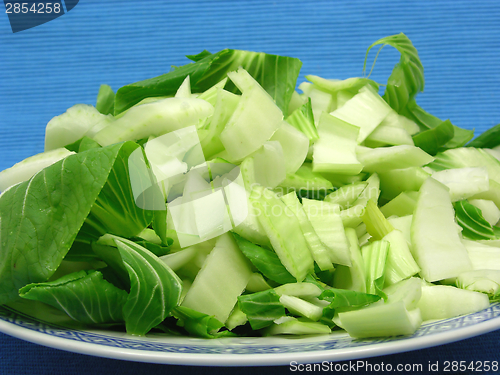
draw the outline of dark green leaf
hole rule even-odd
[[[439,125],[434,128],[423,131],[417,134],[412,137],[415,144],[415,146],[419,147],[425,151],[429,154],[434,155],[438,152],[440,148],[453,138],[454,132],[453,126],[449,120],[445,120]]]
[[[85,136],[81,139],[81,143],[80,141],[78,152],[82,152],[97,148],[101,148],[101,144],[100,146],[97,142],[90,138],[86,136]]]
[[[137,237],[132,237],[130,240],[152,252],[152,253],[158,257],[166,255],[170,252],[170,250],[169,246],[159,245],[141,238]],[[167,242],[170,246],[173,242],[172,238],[167,238]]]
[[[127,333],[142,336],[159,324],[166,318],[174,307],[179,303],[182,285],[181,281],[171,269],[151,252],[129,240],[113,237],[121,257],[130,277],[130,293],[123,309]]]
[[[321,300],[325,300],[331,303],[323,309],[323,316],[330,319],[334,317],[335,311],[346,311],[362,307],[366,305],[377,301],[382,298],[378,295],[369,294],[348,290],[330,288],[332,289],[325,289],[318,298]]]
[[[80,271],[64,276],[57,280],[49,282],[34,284],[30,284],[20,289],[20,296],[27,299],[38,301],[48,304],[66,313],[73,319],[85,324],[97,324],[117,322],[123,322],[123,318],[122,309],[128,297],[127,293],[103,279],[102,274],[98,271],[90,270],[92,271]]]
[[[499,124],[487,130],[481,134],[473,140],[467,144],[468,147],[487,148],[493,148],[500,145],[500,124]]]
[[[195,55],[186,55],[187,58],[192,61],[197,62],[208,56],[212,55],[212,53],[207,50],[203,50],[203,51]]]
[[[123,146],[123,150],[117,159],[106,183],[93,206],[90,214],[86,219],[82,232],[96,239],[103,235],[108,233],[127,238],[133,237],[139,233],[152,222],[154,211],[145,210],[139,207],[135,202],[131,186],[128,159],[131,153],[139,147],[136,143],[129,142]]]
[[[44,169],[28,181],[18,184],[1,195],[0,200],[0,304],[4,304],[18,297],[18,290],[28,284],[46,281],[56,270],[67,253],[107,180],[119,156],[135,145],[128,143],[110,146],[72,155]]]
[[[472,240],[485,240],[496,239],[497,237],[492,227],[484,218],[480,209],[469,203],[466,199],[453,203],[455,210],[457,222],[463,229],[462,234],[463,236]]]
[[[418,93],[423,91],[425,82],[424,77],[423,65],[420,60],[416,49],[408,37],[404,33],[390,36],[380,39],[368,47],[364,65],[366,68],[366,62],[370,49],[376,45],[382,45],[382,47],[389,45],[397,49],[401,55],[399,63],[394,68],[388,80],[384,97],[385,101],[395,110],[399,113],[404,109],[409,101],[413,99]]]
[[[261,292],[239,296],[238,299],[238,304],[240,308],[247,316],[252,329],[257,330],[273,324],[274,320],[278,319],[286,314],[284,306],[280,303],[278,294],[273,289],[269,289]]]
[[[120,113],[148,97],[169,96],[174,95],[186,77],[190,75],[190,80],[192,92],[202,92],[208,89],[226,77],[228,72],[236,70],[241,66],[251,74],[271,96],[282,111],[287,114],[288,105],[291,99],[302,63],[298,59],[248,51],[226,49],[214,54],[203,52],[199,55],[191,56],[196,62],[179,67],[170,72],[163,75],[128,85],[119,89],[116,96],[115,107],[115,115]],[[236,87],[228,82],[226,89],[232,92],[237,92]]]
[[[234,233],[233,235],[240,249],[243,253],[262,274],[268,278],[280,284],[292,283],[297,281],[286,269],[282,264],[277,254],[269,250],[263,248],[253,243]]]
[[[87,151],[91,149],[98,148],[102,147],[96,142],[92,139],[86,136],[85,136],[71,144],[65,146],[65,148],[69,150],[77,153]]]
[[[114,108],[115,94],[109,85],[104,84],[100,86],[96,102],[96,109],[101,113],[105,115],[112,114],[114,113]]]
[[[225,325],[214,317],[183,306],[178,306],[172,310],[172,315],[179,320],[178,324],[184,328],[190,335],[198,337],[207,338],[232,337],[236,335],[229,331],[218,331]]]
[[[415,122],[419,126],[421,131],[435,128],[443,123],[443,121],[422,109],[414,100],[410,100],[403,111],[401,111],[401,114]],[[440,148],[440,151],[453,148],[462,147],[473,137],[474,131],[465,129],[453,125],[453,138],[448,141],[444,146]]]

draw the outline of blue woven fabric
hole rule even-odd
[[[71,12],[50,22],[13,35],[6,14],[0,14],[0,170],[43,150],[44,126],[54,116],[60,114],[76,102],[93,104],[100,84],[107,83],[115,90],[125,84],[161,74],[169,70],[171,65],[187,64],[186,54],[194,54],[204,49],[214,52],[227,47],[261,51],[298,57],[304,62],[299,82],[308,73],[330,78],[344,78],[361,75],[366,48],[378,38],[404,31],[411,39],[418,50],[425,69],[426,89],[418,98],[419,105],[440,118],[450,118],[454,124],[480,132],[500,122],[498,99],[500,92],[500,2],[495,0],[478,2],[464,1],[419,2],[407,1],[354,1],[346,2],[290,0],[286,1],[157,1],[81,0]],[[0,334],[0,374],[56,374],[105,373],[110,374],[203,372],[199,369],[129,363],[66,353],[23,342]],[[385,361],[408,363],[441,360],[497,360],[500,331],[454,344],[421,351],[378,358]],[[384,83],[399,55],[388,46],[380,56],[372,78]]]

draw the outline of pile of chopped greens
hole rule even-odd
[[[499,298],[500,288],[500,129],[498,125],[472,140],[473,132],[431,115],[418,105],[415,98],[424,88],[424,71],[416,49],[404,33],[380,39],[367,48],[390,45],[401,53],[385,87],[365,76],[336,80],[310,75],[295,90],[302,63],[296,58],[229,49],[214,54],[207,51],[188,57],[193,62],[160,76],[124,86],[115,93],[108,85],[101,85],[95,106],[78,104],[52,119],[46,127],[45,150],[0,173],[0,305],[24,299],[46,303],[84,324],[101,327],[123,326],[129,334],[143,336],[152,330],[209,338],[231,336],[327,334],[341,328],[355,338],[412,335],[425,320],[443,319],[480,311]]]

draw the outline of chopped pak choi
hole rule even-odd
[[[487,308],[500,294],[500,164],[498,156],[498,125],[469,143],[473,132],[431,115],[415,102],[424,87],[424,70],[416,49],[404,33],[380,39],[369,47],[389,45],[399,50],[400,58],[384,86],[364,76],[339,80],[307,74],[307,81],[297,85],[301,61],[295,58],[228,49],[215,53],[205,51],[189,57],[193,62],[160,76],[127,85],[114,92],[107,84],[100,87],[95,106],[78,103],[46,125],[45,152],[32,156],[0,173],[0,304],[7,304],[23,297],[26,303],[48,303],[83,324],[95,326],[120,325],[131,335],[145,335],[152,330],[208,338],[244,335],[323,335],[340,328],[355,338],[412,335],[425,320],[450,318]]]

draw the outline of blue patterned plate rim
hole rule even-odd
[[[0,306],[0,332],[34,343],[71,352],[115,359],[154,363],[215,366],[242,366],[287,365],[292,361],[300,363],[316,363],[324,361],[352,360],[421,349],[457,341],[500,329],[500,303],[495,303],[483,311],[451,319],[426,323],[413,336],[364,340],[354,339],[343,333],[314,337],[299,338],[291,337],[202,339],[165,336],[156,334],[145,337],[135,337],[123,333],[100,330],[81,330],[71,329],[31,317],[7,306]]]

